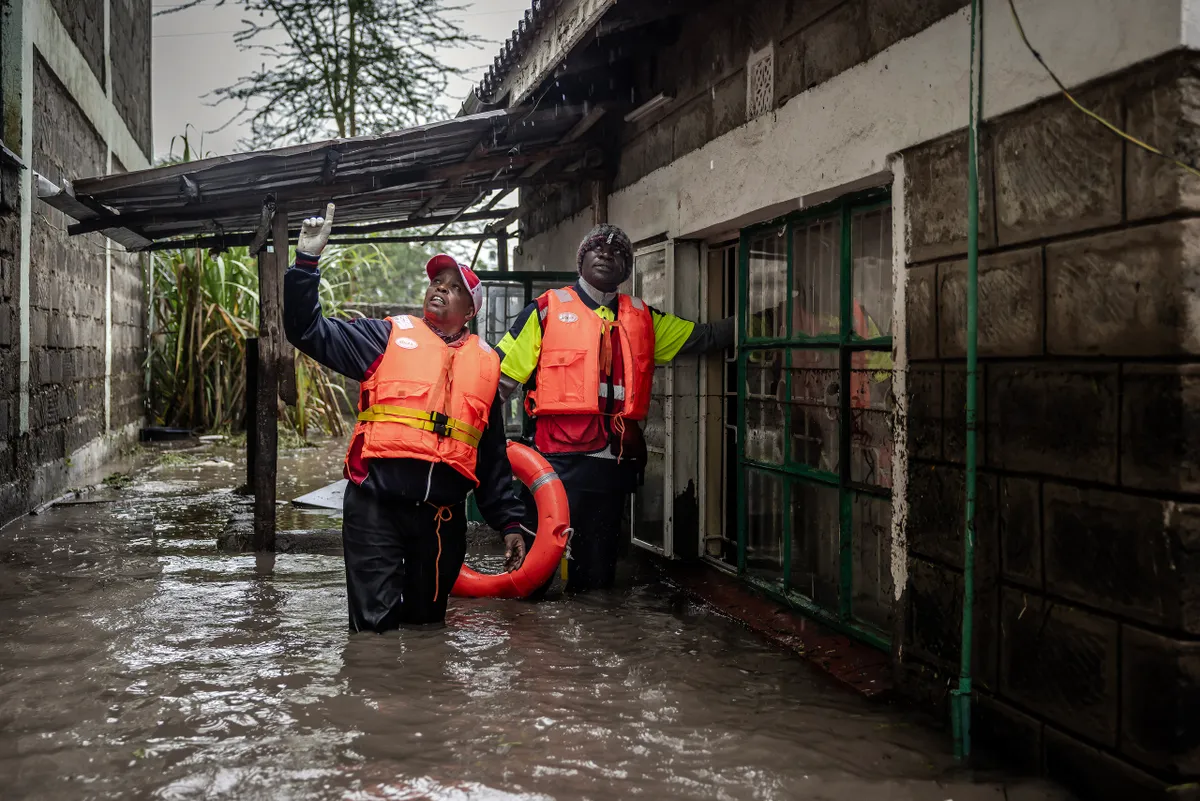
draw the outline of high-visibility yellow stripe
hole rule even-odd
[[[439,425],[433,418],[431,412],[400,407],[377,404],[358,414],[358,420],[364,422],[391,422],[403,424],[416,429],[434,432],[438,430]],[[483,432],[455,418],[448,418],[442,427],[450,438],[477,448]]]

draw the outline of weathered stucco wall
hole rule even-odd
[[[580,243],[593,226],[593,216],[590,208],[558,223],[553,235],[538,237],[520,244],[514,251],[514,269],[521,270],[550,271],[571,271],[577,268],[578,247]]]
[[[1194,295],[1200,261],[1200,180],[1117,139],[1059,98],[990,122],[983,131],[981,157],[982,243],[979,282],[980,395],[982,414],[976,571],[975,670],[981,701],[976,719],[977,736],[1087,790],[1088,798],[1141,798],[1200,774],[1200,730],[1184,718],[1200,701],[1200,484],[1198,468],[1200,320]],[[909,360],[907,586],[899,632],[901,684],[914,694],[942,704],[959,660],[964,479],[966,174],[965,135],[958,133],[904,153],[910,239],[906,329]],[[1200,57],[1182,52],[1092,86],[1080,99],[1139,136],[1173,152],[1195,153],[1200,142]]]
[[[628,172],[627,161],[643,164],[644,176],[609,195],[609,220],[626,228],[634,241],[664,234],[676,237],[710,236],[826,199],[828,192],[874,177],[877,185],[887,184],[887,159],[893,154],[961,128],[967,120],[969,24],[966,8],[874,53],[861,42],[851,50],[871,58],[855,65],[839,60],[841,49],[829,50],[827,63],[811,66],[788,57],[782,39],[776,50],[776,99],[784,105],[739,127],[730,127],[744,118],[744,72],[732,73],[690,102],[691,114],[709,126],[716,138],[692,150],[694,138],[682,132],[684,108],[645,121],[648,131],[624,147],[620,169]],[[1180,47],[1186,39],[1179,0],[1150,4],[1135,0],[1026,0],[1016,3],[1028,30],[1068,86],[1085,83]],[[986,117],[1006,113],[1052,94],[1057,89],[1020,42],[1005,3],[989,3],[984,23],[987,58],[984,92]],[[523,243],[526,253],[556,252],[562,248],[551,241],[564,233],[550,228]],[[754,47],[754,38],[745,38],[729,58],[729,70],[738,70]],[[833,25],[827,35],[850,35],[830,16],[817,19],[814,30]],[[903,3],[894,0],[894,15],[901,16]],[[828,79],[810,86],[811,80],[827,75]],[[874,14],[888,16],[880,5]]]

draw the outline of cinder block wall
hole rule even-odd
[[[144,416],[144,352],[146,337],[145,258],[107,243],[99,234],[71,238],[65,229],[72,220],[45,204],[33,200],[29,249],[29,340],[28,431],[20,430],[20,266],[21,256],[19,182],[15,170],[4,174],[4,204],[0,211],[0,525],[55,495],[82,478],[82,472],[112,452]],[[49,0],[101,94],[111,80],[111,100],[142,151],[151,152],[150,83],[150,0],[109,0],[111,36],[110,58],[106,58],[104,43],[105,0]],[[62,53],[42,53],[35,42],[32,69],[31,153],[25,159],[33,170],[55,183],[104,174],[110,169],[109,144],[51,66],[54,61],[69,63]],[[21,99],[5,97],[5,106],[19,112]],[[110,170],[121,173],[126,169],[114,153]]]
[[[974,722],[979,740],[1016,753],[1028,766],[1067,780],[1090,798],[1151,798],[1164,787],[1200,775],[1200,351],[1200,179],[1119,140],[1059,97],[985,124],[980,155],[979,341],[981,421],[974,670],[981,697]],[[908,579],[897,638],[899,683],[915,696],[943,706],[959,661],[964,523],[966,160],[965,132],[905,153],[910,239],[907,331],[910,368]],[[1086,88],[1079,99],[1136,135],[1197,161],[1200,149],[1200,57],[1181,54]]]

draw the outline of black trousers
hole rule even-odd
[[[349,482],[344,498],[343,533],[350,629],[380,633],[406,626],[421,626],[444,623],[449,595],[465,558],[466,544],[466,503],[440,509],[429,504],[375,493],[368,482],[363,487]]]
[[[568,487],[567,492],[571,526],[574,530],[570,545],[571,558],[568,562],[566,592],[573,593],[612,587],[615,582],[617,561],[622,547],[622,524],[624,507],[629,501],[629,494],[622,492],[598,492],[578,491]],[[536,507],[531,492],[522,488],[522,499],[526,505],[525,526],[535,531],[537,520]],[[527,547],[531,547],[533,538],[526,534]],[[545,593],[543,588],[534,597]]]

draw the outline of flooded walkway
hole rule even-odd
[[[639,583],[592,597],[541,603],[452,600],[446,631],[348,637],[341,558],[297,555],[265,560],[217,553],[214,542],[227,516],[243,502],[229,490],[245,475],[240,465],[200,456],[144,470],[127,486],[91,497],[106,502],[57,507],[0,531],[0,786],[3,799],[612,799],[814,799],[946,801],[1068,799],[1041,786],[955,780],[946,742],[884,706],[867,704],[802,661],[657,583]],[[337,478],[337,449],[286,452],[281,459],[280,498],[290,498]],[[337,525],[329,517],[281,509],[281,523],[292,528]]]

